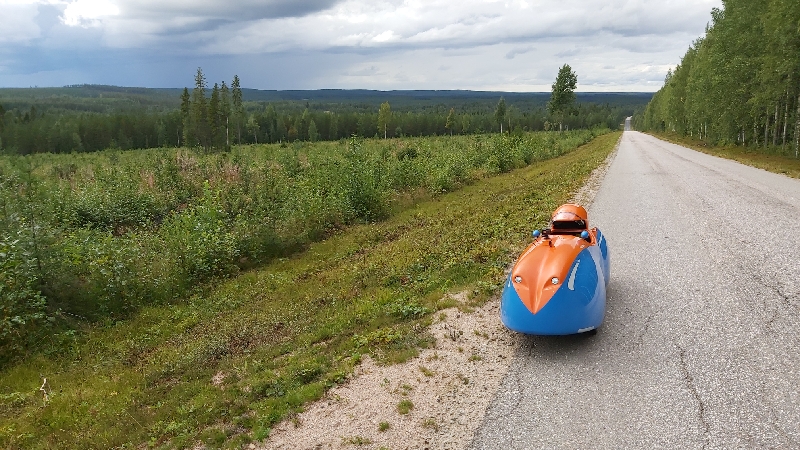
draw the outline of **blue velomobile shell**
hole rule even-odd
[[[606,304],[606,290],[610,274],[610,262],[607,244],[600,230],[596,229],[589,230],[590,238],[585,239],[568,233],[561,234],[556,230],[550,230],[531,245],[518,260],[505,283],[501,299],[501,321],[507,328],[521,333],[541,335],[565,335],[585,332],[597,329],[603,322]]]

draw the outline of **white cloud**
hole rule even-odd
[[[93,27],[98,27],[102,25],[103,19],[119,15],[120,11],[119,7],[115,4],[108,0],[76,0],[67,4],[65,9],[61,18],[64,24],[70,26]]]
[[[39,37],[41,31],[35,21],[36,16],[38,12],[36,4],[24,1],[4,0],[0,0],[0,43],[22,43]]]
[[[616,2],[596,0],[428,0],[244,0],[235,2],[216,0],[0,0],[0,43],[29,43],[38,39],[53,48],[64,48],[74,41],[57,38],[79,32],[100,52],[112,52],[118,49],[148,49],[155,55],[179,55],[193,58],[280,59],[287,54],[298,55],[291,61],[304,67],[305,78],[295,78],[298,87],[433,88],[547,90],[558,67],[566,61],[579,71],[579,86],[654,90],[662,81],[667,68],[675,65],[693,40],[702,34],[712,7],[721,7],[721,0],[623,0]],[[59,8],[62,28],[71,28],[73,32],[43,29],[36,13],[42,5]],[[319,66],[320,55],[347,55],[347,58],[326,58],[329,66]]]

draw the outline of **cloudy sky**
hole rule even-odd
[[[111,0],[0,0],[0,87],[57,86],[86,83],[152,87],[182,87],[192,85],[195,69],[200,66],[211,82],[228,80],[238,73],[244,87],[263,89],[458,89],[504,91],[549,91],[559,67],[566,63],[578,74],[578,91],[654,91],[661,87],[666,71],[677,64],[693,40],[702,35],[713,7],[721,7],[721,0],[521,0],[517,1],[473,0]]]

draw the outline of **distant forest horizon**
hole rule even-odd
[[[221,101],[217,119],[203,119],[217,124],[211,133],[218,137],[209,140],[214,148],[227,148],[232,145],[344,139],[354,135],[366,138],[488,133],[503,131],[536,131],[552,129],[555,119],[546,111],[551,92],[516,92],[449,90],[394,90],[386,91],[362,89],[270,90],[240,88],[241,100],[239,107],[231,110],[230,99]],[[56,87],[0,88],[0,153],[11,154],[93,152],[108,149],[124,150],[141,148],[195,146],[196,142],[187,139],[186,116],[181,112],[183,88],[148,88],[84,84]],[[642,111],[654,94],[649,92],[576,92],[575,105],[562,122],[567,129],[602,127],[614,129],[627,117]],[[214,100],[214,86],[221,84],[207,79],[203,92],[210,108]],[[390,109],[388,121],[379,127],[379,109],[387,102]],[[501,122],[497,120],[496,113],[501,100],[505,111]],[[196,86],[189,86],[195,99]]]
[[[530,97],[550,98],[551,92],[547,91],[535,92],[469,90],[454,89],[448,90],[430,90],[422,89],[400,90],[356,89],[323,88],[319,89],[259,89],[242,87],[243,101],[250,102],[293,101],[330,101],[341,100],[350,101],[356,99],[377,101],[376,106],[384,101],[409,97],[414,100],[427,101],[463,98],[490,99],[497,100],[501,95],[508,101]],[[145,96],[152,98],[172,99],[177,106],[184,87],[164,88],[94,84],[73,84],[57,87],[42,87],[38,86],[24,87],[0,87],[0,102],[18,97],[30,97],[42,99],[56,95],[83,98],[101,98],[105,95],[134,98],[138,96]],[[655,92],[601,92],[575,91],[577,101],[597,103],[615,99],[621,101],[632,97],[639,99],[651,99]],[[212,88],[207,86],[206,92],[210,95]]]

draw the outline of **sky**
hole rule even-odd
[[[371,89],[380,90],[445,89],[524,92],[549,92],[560,66],[569,64],[578,77],[578,92],[653,92],[661,87],[668,70],[675,67],[694,40],[703,35],[713,7],[722,8],[721,0],[531,0],[509,1],[481,0],[377,0],[0,0],[0,87],[61,86],[76,84],[101,84],[144,87],[193,87],[196,70],[200,66],[211,84],[239,76],[243,87],[261,89]]]

